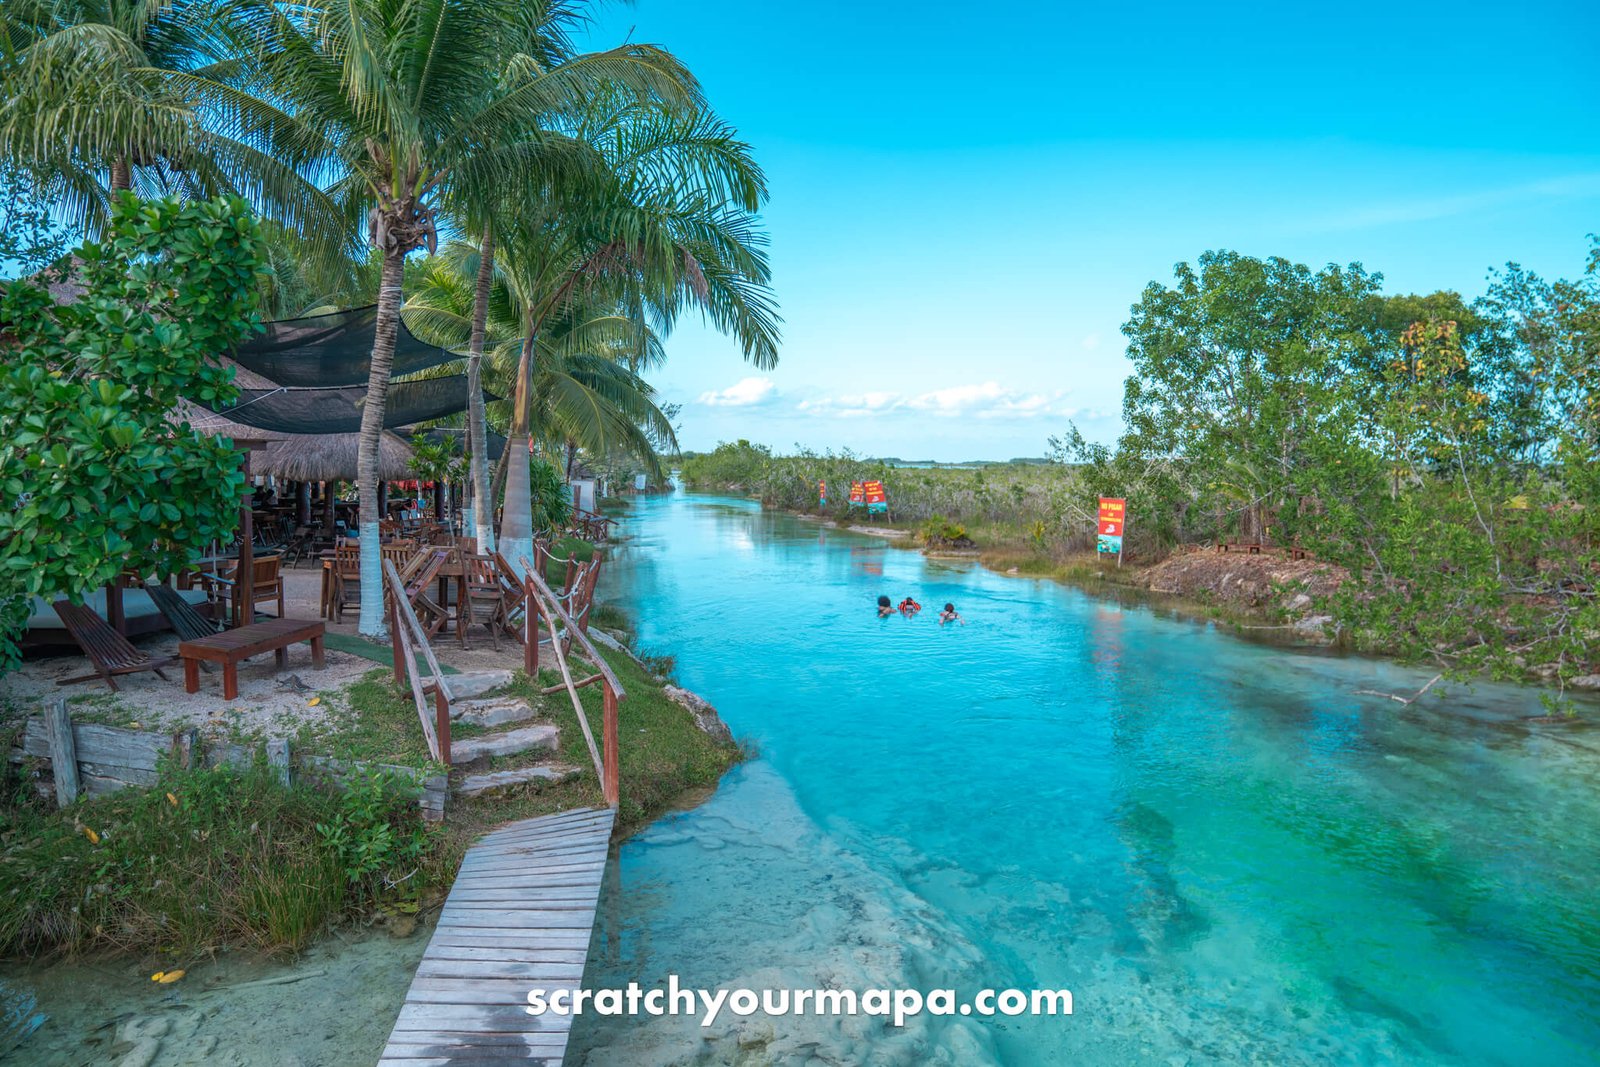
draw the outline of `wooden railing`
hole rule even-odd
[[[604,799],[611,808],[617,808],[620,800],[620,776],[618,712],[620,700],[626,696],[623,686],[582,627],[571,617],[538,570],[524,557],[519,560],[524,570],[524,632],[525,666],[529,679],[536,679],[538,673],[541,617],[547,621],[552,650],[563,678],[563,685],[545,689],[547,694],[564,687],[568,692],[601,783]],[[578,693],[579,689],[598,682],[603,688],[603,720],[602,749],[598,748]],[[564,645],[568,641],[574,642],[595,665],[596,674],[574,681]],[[557,633],[556,622],[563,626],[564,633]]]
[[[407,596],[405,585],[391,559],[383,559],[382,567],[389,594],[390,620],[394,678],[397,685],[409,684],[432,758],[448,767],[451,761],[450,703],[451,695],[443,673],[429,642],[427,632],[421,625]],[[421,678],[414,651],[422,652],[432,673],[432,680],[425,683]],[[430,722],[428,707],[430,695],[433,703],[433,722]]]

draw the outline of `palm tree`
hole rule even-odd
[[[610,294],[601,305],[620,310],[611,320],[620,351],[635,368],[660,351],[652,340],[667,333],[685,308],[699,308],[717,327],[736,336],[745,357],[763,369],[776,363],[778,322],[768,285],[770,275],[755,214],[765,197],[765,180],[744,144],[708,110],[675,108],[612,95],[590,108],[574,135],[596,147],[611,165],[610,182],[588,192],[580,204],[552,198],[521,208],[516,230],[505,235],[508,289],[518,295],[522,339],[507,446],[515,456],[528,447],[537,397],[536,357],[543,333],[552,323],[575,319],[597,291]],[[499,541],[502,552],[513,560],[533,554],[529,473],[523,463],[510,463]],[[671,427],[664,416],[652,425],[655,433]]]
[[[0,14],[0,154],[28,173],[49,195],[61,220],[93,238],[105,220],[113,195],[131,189],[148,196],[172,193],[193,198],[223,193],[244,196],[264,215],[308,237],[318,256],[337,257],[348,245],[348,228],[334,204],[309,177],[317,148],[258,87],[250,60],[251,23],[239,6],[195,0],[7,0]]]
[[[646,98],[697,100],[698,87],[676,58],[652,45],[632,45],[590,54],[516,78],[502,77],[510,58],[524,52],[524,29],[552,10],[573,18],[571,6],[516,3],[512,0],[420,0],[398,4],[382,0],[313,0],[296,8],[273,7],[266,65],[276,92],[292,107],[297,121],[333,145],[325,168],[340,175],[330,190],[343,204],[366,207],[370,242],[383,256],[372,359],[360,436],[361,579],[365,588],[379,588],[377,460],[402,295],[403,263],[410,251],[436,248],[438,216],[444,204],[494,204],[514,182],[558,189],[569,182],[574,162],[573,139],[552,133],[563,115],[580,112],[595,95],[621,87]],[[365,635],[383,634],[380,597],[363,597],[360,628]]]
[[[534,362],[530,424],[538,428],[539,443],[551,448],[571,444],[601,455],[621,450],[640,457],[659,475],[658,448],[675,449],[676,441],[670,421],[658,405],[655,390],[637,373],[639,328],[615,307],[574,303],[545,325]],[[516,259],[502,260],[487,300],[478,301],[474,279],[481,276],[484,259],[473,245],[452,241],[441,254],[428,260],[404,307],[407,325],[430,342],[457,348],[474,328],[483,327],[489,364],[488,385],[503,394],[513,392],[522,345],[520,334],[525,316],[525,300],[504,268],[516,266]],[[659,358],[660,342],[647,326],[643,332],[647,357],[653,362]],[[440,367],[438,373],[457,373],[454,367]]]

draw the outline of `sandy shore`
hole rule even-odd
[[[329,648],[322,671],[313,670],[309,644],[290,646],[287,667],[280,672],[271,653],[256,657],[239,666],[239,698],[229,702],[222,698],[221,670],[202,672],[199,693],[185,693],[181,662],[163,669],[168,681],[148,672],[119,677],[116,694],[99,679],[67,686],[56,686],[57,679],[92,673],[92,664],[80,654],[53,655],[25,661],[21,669],[0,679],[0,701],[17,710],[32,711],[62,695],[68,698],[75,721],[96,721],[123,727],[169,731],[193,726],[214,736],[291,737],[302,725],[322,725],[344,708],[344,690],[368,672],[383,665],[368,658]],[[496,653],[487,630],[480,626],[469,631],[466,649],[453,634],[442,634],[432,642],[441,662],[462,671],[519,667],[520,645],[504,636]],[[303,566],[285,571],[286,613],[290,618],[318,619],[322,576],[317,568]],[[135,646],[154,655],[176,656],[177,637],[169,631],[132,639]],[[344,623],[326,620],[328,633],[358,637],[357,614],[347,610]]]

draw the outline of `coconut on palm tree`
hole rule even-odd
[[[649,99],[696,100],[699,89],[685,68],[661,48],[633,44],[540,67],[528,40],[550,11],[564,21],[578,17],[569,5],[529,5],[508,0],[416,0],[398,5],[381,0],[313,0],[294,7],[272,7],[265,62],[272,84],[303,126],[318,133],[331,147],[324,169],[338,175],[329,192],[350,208],[365,207],[369,242],[383,255],[374,341],[360,436],[361,581],[367,589],[379,588],[377,459],[402,298],[403,263],[416,248],[435,249],[443,205],[498,204],[513,183],[554,188],[569,186],[586,162],[573,139],[558,132],[568,115],[581,112],[597,94],[621,91]],[[360,630],[378,636],[384,628],[380,597],[363,597]],[[504,76],[514,58],[528,56],[521,77]]]

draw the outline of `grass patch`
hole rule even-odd
[[[0,955],[19,956],[115,949],[182,960],[229,945],[282,953],[298,952],[329,924],[355,912],[431,891],[452,868],[449,842],[426,828],[406,783],[382,776],[357,777],[344,790],[285,785],[260,762],[254,766],[164,771],[153,790],[127,789],[52,813],[21,805],[7,808],[0,850]]]
[[[626,610],[613,602],[596,602],[591,610],[590,624],[600,627],[608,631],[619,631],[626,634],[631,634],[635,632],[633,620]]]
[[[323,722],[302,724],[293,739],[297,750],[344,759],[387,763],[423,769],[433,766],[411,691],[394,687],[390,669],[371,670],[336,697],[324,701],[327,712]],[[481,728],[458,723],[452,725],[452,737],[467,737],[484,732]]]

